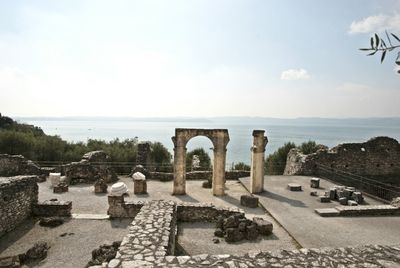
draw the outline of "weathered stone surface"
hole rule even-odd
[[[397,267],[400,262],[400,245],[384,246],[370,245],[365,246],[338,248],[305,249],[295,250],[281,250],[273,252],[267,251],[258,251],[257,254],[251,253],[243,255],[207,255],[204,259],[197,256],[186,256],[184,263],[179,262],[177,257],[172,257],[164,260],[154,267],[252,267],[283,267],[287,268],[304,267],[333,268],[362,267],[369,268],[392,267]]]
[[[240,232],[238,228],[228,228],[226,229],[225,230],[225,241],[228,242],[237,242],[242,240],[245,238],[245,234],[244,232]]]
[[[324,217],[332,217],[339,216],[340,214],[338,210],[334,208],[322,208],[318,209],[315,209],[315,212],[321,216]]]
[[[100,179],[96,181],[94,185],[94,192],[97,193],[107,193],[108,186],[106,182],[102,179]]]
[[[145,204],[135,218],[129,228],[129,234],[123,239],[118,252],[115,258],[121,260],[121,267],[154,267],[157,259],[161,259],[168,255],[174,254],[175,245],[176,215],[176,204],[172,201],[155,200]],[[184,258],[180,262],[185,263]]]
[[[46,242],[37,242],[39,243],[35,243],[33,247],[28,250],[25,255],[29,259],[35,260],[38,259],[43,259],[47,257],[47,252],[49,248],[50,248]]]
[[[352,206],[358,206],[358,203],[356,201],[352,200],[348,200],[347,205]]]
[[[390,204],[393,206],[398,207],[400,208],[400,197],[396,197],[398,198],[394,198],[391,202]]]
[[[298,149],[293,149],[289,152],[284,173],[286,175],[311,175],[316,174],[317,164],[323,165],[327,167],[337,168],[352,173],[360,175],[390,175],[397,174],[400,167],[400,145],[397,140],[387,137],[375,137],[363,143],[344,143],[330,149],[326,147],[319,150],[315,153],[307,155],[302,154]],[[391,163],[386,165],[382,163]]]
[[[264,164],[265,152],[265,148],[268,142],[268,137],[264,136],[265,132],[264,130],[253,130],[253,144],[251,148],[251,161],[250,184],[250,193],[254,194],[255,193],[261,193],[264,189],[263,190],[264,184],[264,171],[265,167]]]
[[[128,188],[126,184],[122,182],[117,182],[111,186],[110,194],[108,195],[113,196],[122,196],[128,192]]]
[[[50,227],[56,227],[64,223],[64,219],[60,217],[45,217],[40,219],[39,223],[41,226]]]
[[[302,189],[301,185],[294,183],[289,183],[287,187],[290,191],[302,191]]]
[[[313,188],[319,188],[320,186],[320,179],[318,178],[311,178],[310,183],[310,187]]]
[[[400,208],[389,205],[364,205],[360,206],[339,206],[335,208],[340,212],[340,216],[369,216],[390,215],[400,215]]]
[[[92,259],[88,262],[88,266],[97,265],[101,265],[105,262],[109,262],[107,267],[116,267],[120,264],[120,260],[116,259],[113,259],[116,257],[118,249],[121,243],[121,241],[117,241],[110,244],[104,244],[102,245],[98,248],[93,250],[92,253]]]
[[[33,162],[27,159],[21,155],[16,155],[0,154],[0,177],[9,177],[21,175],[38,175],[38,176],[47,174],[47,172],[43,170],[37,165]],[[36,178],[39,180],[39,177]]]
[[[221,228],[217,228],[214,232],[214,235],[218,237],[224,237],[224,233],[222,229]]]
[[[253,224],[246,226],[246,230],[245,235],[246,235],[246,239],[252,241],[250,240],[254,240],[257,239],[258,235],[258,231],[257,226],[256,224]]]
[[[92,183],[99,179],[103,179],[107,183],[114,182],[118,179],[110,164],[111,159],[105,152],[101,151],[94,151],[85,154],[80,162],[74,162],[61,166],[62,173],[65,174],[72,184],[80,182],[88,183]]]
[[[139,172],[135,172],[137,173],[133,174],[134,188],[134,194],[146,194],[147,192],[147,184],[145,175]]]
[[[320,202],[323,203],[329,203],[331,201],[329,197],[324,195],[323,196],[319,196]]]
[[[347,197],[340,197],[339,199],[339,203],[342,205],[347,205],[348,200]]]
[[[330,188],[329,193],[329,197],[331,200],[335,200],[337,198],[336,193],[336,189],[334,188]]]
[[[254,217],[253,220],[254,223],[256,224],[258,233],[262,235],[268,235],[272,234],[273,228],[273,224],[270,222],[262,218],[256,217]]]
[[[66,183],[62,182],[60,182],[60,183],[53,187],[53,193],[59,193],[68,192],[69,187],[68,186]]]
[[[224,195],[226,151],[226,147],[229,141],[228,129],[193,129],[175,128],[175,135],[172,139],[174,146],[174,176],[173,195],[181,195],[186,193],[186,161],[185,157],[186,153],[186,145],[190,139],[199,135],[208,137],[212,142],[214,146],[213,180],[213,195],[220,196]]]
[[[254,208],[258,207],[258,201],[259,201],[258,197],[256,197],[248,195],[242,195],[240,198],[240,204],[243,206],[247,207]]]
[[[38,193],[37,176],[16,176],[14,177],[0,177],[0,237],[7,232],[12,230],[32,214],[32,207],[38,202]]]
[[[33,214],[37,216],[53,216],[70,217],[71,215],[72,205],[72,201],[59,201],[56,199],[54,200],[47,200],[33,205]]]
[[[359,204],[362,204],[364,202],[364,198],[361,192],[355,191],[354,193],[353,191],[351,198],[356,202]]]

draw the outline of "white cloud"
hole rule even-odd
[[[305,80],[310,78],[310,76],[306,70],[304,69],[288,69],[290,70],[283,71],[281,75],[281,80]]]
[[[365,33],[380,32],[385,30],[392,31],[400,31],[400,14],[386,15],[381,14],[379,15],[370,16],[358,21],[353,21],[350,26],[349,33]]]

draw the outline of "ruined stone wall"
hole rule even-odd
[[[150,155],[151,149],[150,144],[146,142],[142,142],[144,143],[139,143],[138,146],[137,154],[136,165],[141,165],[146,168],[148,168],[149,163],[150,159]]]
[[[7,232],[11,231],[28,217],[31,215],[33,206],[38,202],[38,193],[37,176],[16,176],[14,177],[0,177],[0,237]]]
[[[288,155],[284,175],[314,175],[318,173],[318,167],[324,167],[339,170],[363,176],[374,177],[400,177],[400,145],[397,140],[386,137],[377,137],[363,143],[349,143],[341,144],[328,150],[320,150],[315,153],[307,155],[303,155],[298,149],[292,149]]]
[[[0,154],[0,175],[5,177],[23,175],[41,175],[47,173],[31,161],[27,159],[21,155],[16,155]]]

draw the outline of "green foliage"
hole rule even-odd
[[[158,142],[154,142],[150,143],[150,159],[151,165],[150,165],[155,171],[164,172],[171,172],[173,168],[172,167],[171,162],[172,156],[170,152],[168,150],[162,143]]]
[[[276,151],[272,154],[268,156],[265,162],[265,170],[266,174],[273,175],[282,175],[284,171],[286,165],[287,155],[291,149],[296,148],[300,150],[304,154],[309,154],[314,153],[320,148],[315,141],[306,141],[308,142],[303,142],[300,146],[296,146],[295,143],[291,142],[286,143]]]
[[[266,174],[273,175],[282,175],[286,164],[286,160],[288,152],[293,148],[297,147],[296,146],[293,142],[289,142],[287,143],[286,143],[276,151],[275,152],[268,156],[265,162],[265,170]]]
[[[379,37],[375,32],[375,36],[370,38],[370,48],[360,48],[360,50],[365,51],[370,51],[370,53],[366,56],[371,56],[376,54],[378,51],[381,52],[381,63],[383,62],[386,56],[387,52],[390,52],[398,48],[400,48],[400,38],[393,33],[389,35],[387,31],[385,31],[387,44],[384,38]],[[395,62],[397,65],[400,65],[400,52],[398,52],[398,54],[397,58]],[[400,69],[396,72],[400,73]],[[395,44],[395,45],[392,43],[398,43],[397,45]]]
[[[200,163],[200,167],[195,169],[195,170],[211,170],[211,160],[209,156],[206,151],[202,148],[197,148],[187,153],[186,158],[186,169],[187,171],[191,171],[194,170],[192,167],[192,160],[194,155],[196,155],[199,157]]]
[[[250,165],[248,165],[242,162],[238,162],[240,163],[236,163],[233,168],[233,170],[242,171],[250,171],[251,168]]]
[[[136,161],[138,138],[120,140],[117,138],[111,141],[89,139],[87,143],[79,142],[75,143],[62,140],[59,136],[54,136],[46,135],[40,128],[25,124],[20,124],[8,117],[0,116],[0,153],[13,154],[11,155],[19,154],[24,156],[28,159],[36,161],[52,161],[63,162],[80,161],[83,155],[89,151],[102,150],[109,154],[112,160],[114,169],[118,173],[128,173]],[[150,156],[151,166],[154,170],[163,171],[172,171],[171,160],[172,156],[165,146],[158,142],[155,142],[150,145],[151,149]]]
[[[304,142],[297,148],[304,154],[308,154],[315,153],[318,149],[319,148],[315,141],[307,141],[309,142]]]

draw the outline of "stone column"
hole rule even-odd
[[[265,148],[268,142],[267,136],[264,136],[265,130],[254,130],[252,136],[253,134],[253,145],[251,149],[251,176],[250,187],[251,193],[260,193],[263,191],[264,179],[264,164]]]
[[[222,196],[226,193],[224,192],[225,184],[225,175],[226,149],[227,148],[224,147],[220,148],[214,148],[214,155],[213,176],[213,180],[212,184],[213,190],[213,195],[218,196]]]
[[[176,195],[185,195],[186,193],[186,158],[186,147],[182,146],[175,146],[174,149],[174,175],[173,194]]]

